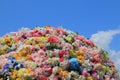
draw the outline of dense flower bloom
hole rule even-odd
[[[7,34],[0,38],[0,80],[120,80],[120,77],[116,68],[113,61],[110,58],[108,54],[105,50],[99,48],[90,40],[86,38],[85,37],[71,31],[66,30],[62,28],[56,28],[49,26],[45,26],[41,28],[39,27],[35,27],[34,29],[24,28],[23,28],[17,32]]]

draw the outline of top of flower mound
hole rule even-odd
[[[102,49],[98,48],[92,41],[86,38],[85,37],[71,31],[66,30],[62,28],[57,28],[49,26],[45,26],[41,28],[39,27],[35,27],[34,29],[24,28],[23,28],[17,32],[12,32],[8,34],[7,34],[0,38],[0,80],[120,80],[118,72],[113,62],[110,58],[107,52]]]

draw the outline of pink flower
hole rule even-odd
[[[88,51],[87,47],[83,46],[81,46],[80,49],[86,53]]]
[[[73,46],[72,45],[68,43],[63,42],[59,45],[65,50],[69,50],[73,48]]]
[[[45,55],[45,54],[44,50],[40,49],[37,54],[40,56]]]
[[[85,77],[89,76],[89,73],[85,71],[84,72],[83,70],[82,75]]]
[[[6,63],[7,65],[7,60],[6,59],[2,59],[4,60],[1,60],[0,65],[0,67],[3,67]]]
[[[110,65],[114,67],[115,66],[113,61],[111,59],[110,61]]]
[[[35,54],[31,54],[31,58],[35,61],[35,60],[38,55],[37,53],[33,53]]]
[[[59,43],[59,38],[55,36],[51,36],[48,38],[48,42],[57,43]]]
[[[30,35],[34,37],[38,37],[42,35],[43,33],[39,30],[32,30],[30,33]]]
[[[54,79],[52,80],[58,80],[58,76],[54,76]]]
[[[95,72],[93,73],[92,74],[92,75],[94,78],[97,77],[97,73]]]
[[[97,56],[97,54],[99,58],[100,51],[98,50],[92,50],[90,51],[91,55],[98,57]]]
[[[34,69],[34,73],[37,75],[39,75],[43,74],[43,69],[39,67]]]
[[[108,80],[110,80],[110,76],[109,75],[105,75],[105,79]]]
[[[85,39],[86,44],[91,46],[92,47],[96,46],[95,45],[91,40]]]

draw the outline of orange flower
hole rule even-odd
[[[15,58],[19,56],[18,55],[17,53],[14,53],[14,56]]]
[[[19,52],[20,57],[21,56],[25,55],[25,51],[23,50]]]
[[[62,70],[62,68],[58,67],[58,72],[61,72]]]
[[[16,74],[17,74],[17,70],[14,69],[13,73]]]
[[[29,72],[30,71],[34,70],[32,68],[28,68]]]
[[[22,58],[19,56],[15,58],[18,60],[20,60]]]
[[[22,58],[21,57],[18,53],[14,53],[14,57],[18,60]]]
[[[19,38],[16,36],[12,39],[16,42],[18,42]]]
[[[32,77],[35,77],[37,75],[34,73],[33,72]]]
[[[66,77],[68,75],[67,71],[63,71],[62,74],[62,76]]]
[[[79,60],[82,60],[84,57],[80,55],[78,57]]]
[[[3,80],[3,78],[0,78],[0,80]]]
[[[29,74],[31,72],[28,70],[27,69],[26,74]]]
[[[27,54],[26,59],[29,60],[31,59],[31,55],[29,54]]]
[[[45,26],[45,28],[49,29],[50,28],[52,27],[50,26]]]

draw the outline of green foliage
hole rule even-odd
[[[46,46],[47,51],[48,50],[59,49],[61,50],[63,48],[56,46],[58,45],[54,45],[54,44],[50,42],[50,45],[48,46]]]

